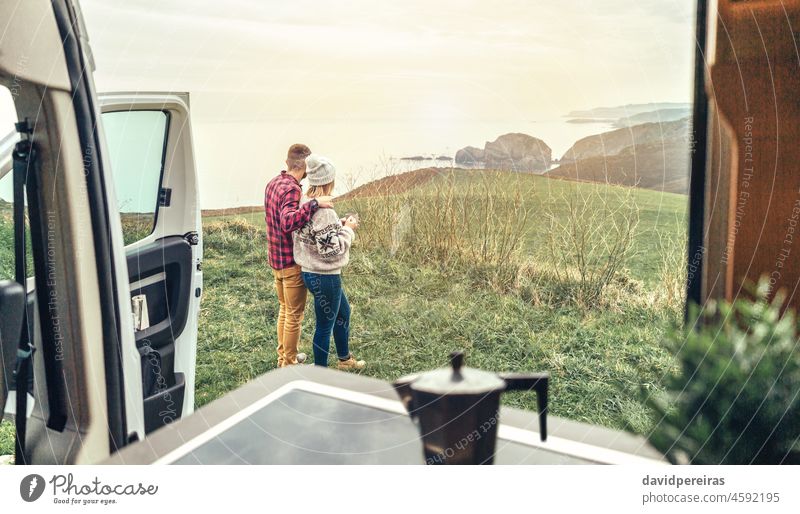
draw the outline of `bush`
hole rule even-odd
[[[363,223],[356,243],[370,249],[385,249],[393,256],[415,263],[432,265],[444,270],[462,269],[476,272],[491,285],[501,290],[513,288],[520,264],[520,250],[525,239],[529,211],[519,191],[510,191],[493,183],[495,176],[485,173],[480,180],[464,180],[458,175],[466,172],[462,170],[453,170],[433,181],[429,187],[413,194],[376,194],[355,203]]]
[[[798,324],[793,312],[781,313],[782,298],[778,296],[770,303],[766,299],[769,284],[763,281],[757,288],[755,301],[739,300],[732,304],[724,302],[710,304],[702,313],[692,316],[694,330],[672,332],[669,341],[677,359],[678,372],[667,379],[665,395],[645,395],[645,399],[658,415],[656,426],[650,437],[651,442],[674,462],[686,461],[698,464],[775,464],[800,462],[800,400],[797,389],[800,382],[800,355],[798,351]]]
[[[556,277],[568,289],[573,290],[574,299],[580,306],[589,307],[598,304],[606,287],[612,283],[631,255],[634,237],[639,218],[639,212],[635,200],[635,192],[631,189],[606,185],[589,188],[575,188],[557,197],[552,198],[545,208],[545,216],[549,223],[547,238],[547,247]]]

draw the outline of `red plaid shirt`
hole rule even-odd
[[[266,185],[264,200],[269,260],[270,267],[277,270],[284,269],[294,265],[292,232],[297,230],[307,223],[318,207],[316,200],[306,203],[302,206],[298,207],[301,197],[301,186],[295,178],[284,170]]]

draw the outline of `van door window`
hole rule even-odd
[[[12,92],[7,88],[0,85],[0,280],[15,280],[15,262],[13,216],[13,178],[11,154],[15,143],[19,140],[19,136],[15,130],[14,124],[17,119]],[[29,271],[32,275],[32,267],[28,266]]]
[[[153,232],[158,211],[159,193],[164,162],[166,136],[169,118],[168,113],[161,111],[119,111],[117,112],[105,112],[102,116],[123,230],[124,241],[126,245],[139,241]]]

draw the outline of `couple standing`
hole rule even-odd
[[[273,271],[279,304],[277,325],[278,347],[278,367],[304,363],[306,355],[297,351],[308,290],[313,294],[316,323],[313,339],[314,364],[327,367],[331,334],[334,339],[339,369],[362,369],[365,365],[365,361],[355,359],[349,350],[350,307],[342,286],[341,270],[348,262],[350,249],[359,222],[354,215],[341,220],[333,209],[332,198],[336,169],[327,158],[312,153],[306,145],[296,144],[289,148],[286,162],[287,168],[269,182],[265,191],[265,209],[269,262]],[[303,195],[300,181],[308,177],[309,190]]]

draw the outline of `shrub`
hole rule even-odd
[[[756,301],[740,300],[733,303],[710,303],[705,310],[692,316],[694,330],[674,331],[668,341],[675,354],[678,372],[666,379],[664,395],[645,395],[646,401],[659,416],[650,438],[651,442],[673,462],[687,461],[698,464],[772,464],[800,462],[800,400],[798,389],[800,382],[800,355],[798,351],[798,324],[793,312],[781,313],[782,296],[778,296],[771,302],[767,302],[768,283],[762,281],[756,289]]]
[[[625,265],[632,252],[632,244],[639,218],[639,213],[633,189],[605,185],[587,188],[577,187],[549,200],[545,208],[545,216],[549,223],[547,238],[547,247],[556,277],[565,287],[574,288],[574,300],[580,305],[587,307],[598,304],[605,288],[613,282],[618,273]]]

